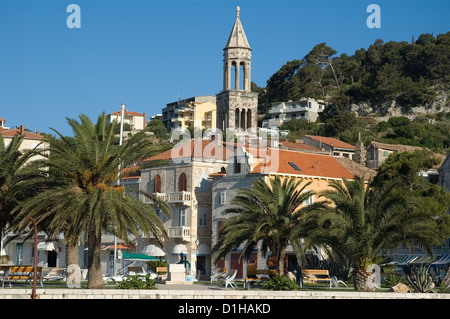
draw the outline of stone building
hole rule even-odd
[[[317,136],[309,135],[305,135],[302,140],[304,144],[317,148],[317,149],[329,152],[332,155],[336,157],[344,157],[352,159],[355,151],[355,146],[341,141],[335,138],[329,137]]]
[[[219,240],[221,227],[227,216],[222,213],[232,204],[232,200],[240,189],[252,187],[252,183],[258,179],[262,178],[267,181],[275,177],[303,179],[304,183],[311,181],[308,190],[319,192],[328,188],[328,183],[333,180],[352,179],[357,175],[362,176],[367,180],[376,175],[374,171],[347,158],[341,157],[335,157],[328,154],[298,150],[293,150],[255,147],[247,145],[235,145],[236,151],[232,154],[241,160],[229,160],[228,170],[211,174],[212,184],[212,248]],[[238,247],[231,252],[223,259],[218,260],[212,267],[217,268],[237,269],[237,278],[245,278],[249,261],[254,261],[258,269],[267,269],[266,259],[257,249],[249,260],[244,260],[240,256],[242,250]],[[292,248],[288,246],[286,253],[286,265],[288,269],[295,269],[296,263],[296,257]],[[303,204],[307,205],[319,199],[314,195]],[[318,255],[322,256],[320,249]]]
[[[209,280],[211,265],[210,253],[211,247],[211,218],[212,214],[210,174],[226,170],[228,165],[227,158],[232,151],[225,148],[221,145],[217,145],[211,140],[194,139],[187,141],[182,141],[172,149],[147,159],[143,162],[165,161],[165,164],[142,170],[139,177],[139,186],[141,191],[157,194],[158,198],[164,199],[170,205],[172,212],[172,218],[167,218],[160,212],[159,216],[163,221],[169,238],[163,242],[163,249],[166,253],[166,257],[169,263],[175,263],[182,259],[187,261],[193,274],[196,274],[198,279]],[[154,237],[138,239],[138,250],[150,244],[158,244]],[[142,197],[143,202],[153,203]]]
[[[255,92],[251,92],[251,49],[240,20],[240,8],[237,6],[236,15],[236,19],[225,47],[224,49],[223,82],[223,91],[216,95],[217,109],[217,122],[216,126],[220,131],[233,130],[236,135],[243,131],[251,135],[256,135],[257,125],[257,116],[258,94]]]

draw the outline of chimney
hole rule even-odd
[[[19,129],[19,133],[20,135],[24,135],[25,129],[24,125],[21,125]]]

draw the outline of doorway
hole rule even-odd
[[[50,250],[49,252],[48,250],[48,254],[47,263],[48,267],[56,267],[57,263],[57,254],[55,250]]]

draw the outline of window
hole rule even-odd
[[[307,206],[313,204],[313,196],[312,194],[309,198],[304,201],[304,205]],[[306,189],[305,191],[307,191]]]
[[[208,207],[199,207],[198,212],[198,226],[207,226],[208,216]]]
[[[237,174],[241,173],[241,163],[239,158],[237,157],[235,157],[234,160],[234,173]]]
[[[186,226],[186,209],[184,208],[180,208],[179,211],[179,226]]]
[[[158,175],[157,174],[154,178],[154,193],[161,193],[161,177]]]
[[[226,203],[226,191],[223,191],[219,193],[219,201],[220,205],[225,205]]]
[[[185,173],[182,173],[179,178],[178,191],[187,191],[187,177]]]
[[[301,169],[293,162],[288,162],[288,164],[296,170],[299,171],[301,171]]]

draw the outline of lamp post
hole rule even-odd
[[[32,222],[34,226],[34,261],[33,280],[33,287],[31,297],[31,299],[37,299],[36,289],[37,273],[37,257],[38,259],[37,252],[37,239],[38,241],[37,226],[35,220],[31,217],[30,216],[26,216],[26,218]]]
[[[119,146],[122,146],[123,140],[123,136],[124,118],[125,104],[121,104],[121,114],[120,129]],[[114,239],[114,250],[113,269],[113,274],[115,277],[116,273],[116,269],[117,251],[117,237],[115,234]],[[118,166],[117,181],[117,185],[120,185],[120,171],[121,167],[120,162]]]

